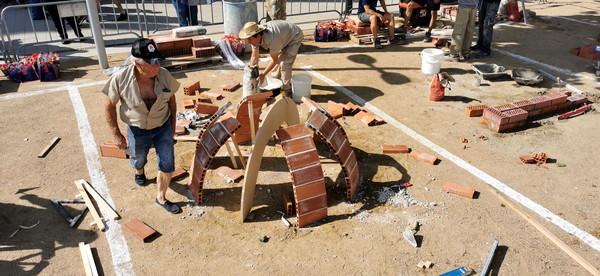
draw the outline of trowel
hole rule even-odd
[[[413,230],[409,227],[411,226],[407,226],[403,233],[404,238],[412,245],[415,247],[417,247],[417,243],[412,231]]]

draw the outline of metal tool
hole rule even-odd
[[[490,266],[496,249],[498,245],[499,241],[497,239],[495,240],[494,241],[492,247],[489,253],[484,266],[481,271],[480,276],[486,276],[488,272]]]
[[[584,113],[589,110],[591,109],[591,105],[584,105],[584,106],[577,109],[576,110],[565,113],[558,116],[558,120],[565,119],[573,116],[579,114]]]
[[[409,227],[411,226],[407,226],[407,227],[403,233],[404,238],[412,245],[415,247],[419,246],[418,245],[414,236],[411,228]]]

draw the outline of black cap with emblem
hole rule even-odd
[[[137,58],[141,58],[148,63],[153,65],[158,64],[165,59],[162,55],[158,50],[156,45],[153,40],[143,38],[135,41],[132,45],[131,54]]]

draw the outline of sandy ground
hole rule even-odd
[[[600,267],[598,188],[600,162],[594,151],[600,129],[596,110],[570,119],[557,121],[557,112],[528,122],[525,128],[501,135],[480,124],[480,118],[465,117],[465,106],[484,104],[494,106],[558,91],[558,85],[547,78],[536,86],[519,86],[508,77],[482,83],[481,87],[472,87],[473,64],[496,63],[509,69],[520,68],[543,69],[587,93],[595,110],[600,90],[590,61],[568,54],[572,48],[597,43],[600,4],[592,1],[546,3],[528,2],[528,8],[538,12],[528,26],[520,23],[495,26],[493,55],[488,59],[442,64],[442,69],[457,80],[442,102],[429,101],[429,87],[432,76],[421,73],[420,50],[432,46],[415,35],[405,46],[385,45],[382,51],[348,42],[314,43],[308,31],[294,73],[313,73],[312,98],[320,104],[351,99],[343,92],[349,90],[394,119],[386,124],[369,128],[351,116],[339,120],[348,135],[360,164],[361,186],[355,202],[346,202],[344,178],[333,155],[325,144],[317,144],[326,180],[328,199],[328,219],[305,228],[285,227],[280,218],[280,187],[291,189],[291,181],[282,151],[274,147],[275,140],[266,148],[254,200],[253,219],[241,223],[240,206],[242,183],[228,183],[211,170],[206,177],[204,205],[193,207],[186,197],[188,177],[172,182],[167,197],[184,208],[182,213],[171,216],[153,203],[156,192],[156,155],[151,151],[146,169],[150,182],[140,188],[133,183],[133,172],[126,160],[106,158],[90,159],[85,141],[91,141],[93,149],[112,138],[105,121],[101,84],[92,84],[106,79],[94,60],[66,61],[60,82],[18,84],[1,79],[0,158],[1,187],[0,202],[0,271],[5,275],[84,275],[78,242],[90,243],[101,275],[178,275],[437,275],[465,265],[480,273],[494,239],[500,240],[490,275],[587,275],[587,271],[493,194],[489,183],[519,192],[518,202],[538,207],[558,217],[542,217],[521,204],[517,205],[595,267]],[[121,220],[107,223],[109,229],[103,233],[89,226],[93,220],[89,212],[72,230],[50,203],[49,198],[74,198],[77,192],[73,181],[80,179],[91,181],[90,164],[99,164],[101,175]],[[203,89],[220,92],[225,84],[242,80],[242,72],[227,66],[206,66],[173,75],[183,84],[200,79]],[[439,156],[437,165],[424,164],[403,154],[381,154],[381,144],[406,144],[409,148]],[[121,226],[137,217],[159,233],[143,244]],[[477,189],[477,197],[469,199],[440,191],[445,180]],[[176,143],[176,165],[188,170],[194,150],[194,143]],[[518,163],[518,156],[544,152],[550,156],[546,168]],[[405,228],[418,220],[420,226],[415,233],[419,246],[415,249],[401,236]],[[62,138],[45,159],[36,157],[38,153],[55,137]],[[210,167],[232,166],[224,148]],[[236,106],[243,92],[239,89],[216,102],[219,106],[230,100]],[[39,222],[37,226],[8,238],[20,225],[29,226]],[[581,232],[574,236],[558,226],[570,225]],[[416,268],[420,259],[435,264],[429,269]],[[68,213],[75,214],[81,205],[65,204]],[[305,120],[309,109],[299,103],[301,121]],[[111,65],[121,64],[124,55],[111,56]],[[395,185],[410,182],[413,186],[402,190]],[[92,136],[85,136],[88,121]],[[268,236],[266,244],[257,240],[262,236]],[[247,157],[252,147],[243,145]],[[178,91],[178,104],[184,93]]]

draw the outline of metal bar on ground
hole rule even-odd
[[[583,94],[583,91],[580,90],[561,80],[557,80],[557,78],[541,69],[539,69],[538,72],[539,72],[546,76],[554,81],[559,83],[559,85],[562,85],[568,89],[579,94]]]

